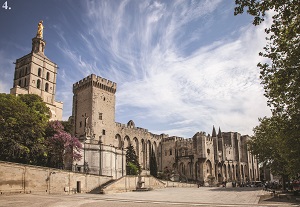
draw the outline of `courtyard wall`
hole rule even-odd
[[[78,173],[51,168],[35,166],[0,161],[0,194],[11,193],[24,193],[53,194],[63,194],[84,193],[88,192],[113,179],[111,176],[103,176],[91,175],[82,173]]]

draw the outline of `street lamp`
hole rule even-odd
[[[102,139],[101,141],[102,136],[100,134],[99,139],[99,175],[102,175]]]

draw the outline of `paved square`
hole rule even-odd
[[[200,188],[167,188],[144,192],[128,192],[104,195],[98,194],[85,194],[63,195],[42,195],[26,194],[4,195],[0,195],[0,207],[39,207],[87,207],[108,206],[113,207],[117,206],[134,207],[138,206],[147,207],[154,206],[156,207],[171,206],[181,207],[186,206],[299,206],[297,205],[293,205],[288,203],[258,204],[260,198],[265,192],[257,188],[215,188],[204,187]]]

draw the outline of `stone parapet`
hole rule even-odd
[[[79,90],[84,89],[84,88],[93,86],[101,89],[111,93],[115,94],[117,86],[117,84],[116,83],[101,77],[94,74],[92,74],[74,84],[73,85],[73,93],[74,93]]]

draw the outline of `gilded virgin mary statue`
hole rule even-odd
[[[42,38],[43,38],[43,30],[44,26],[43,25],[43,21],[41,20],[38,24],[37,36],[35,37]]]

